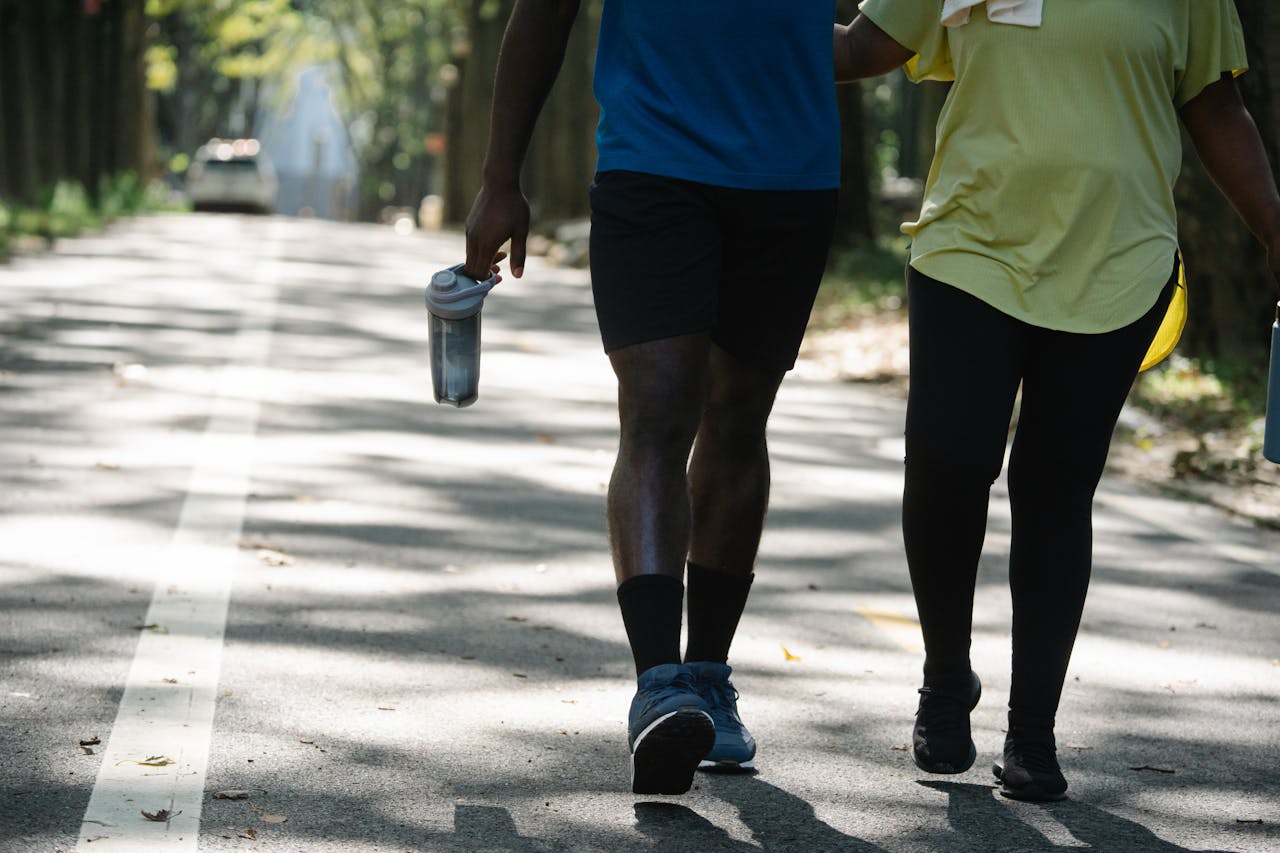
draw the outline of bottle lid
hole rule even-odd
[[[446,319],[455,320],[464,319],[478,313],[488,292],[493,288],[496,282],[493,276],[483,281],[478,281],[462,273],[463,264],[458,264],[452,267],[435,273],[432,277],[425,294],[426,307],[432,314]]]

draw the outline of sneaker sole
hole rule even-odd
[[[947,762],[928,763],[922,760],[913,750],[912,754],[914,762],[919,769],[932,774],[945,775],[953,775],[966,772],[975,764],[977,755],[976,746],[971,740],[969,754],[965,763],[957,766]]]
[[[999,764],[994,764],[992,768],[994,775],[1001,784],[1001,795],[1010,799],[1028,802],[1055,802],[1067,799],[1066,791],[1056,792],[1050,792],[1035,783],[1023,786],[1012,786],[1003,779],[1003,767]]]
[[[733,774],[738,773],[755,773],[754,759],[740,762],[728,760],[712,760],[704,759],[699,764],[698,769],[713,773]]]
[[[656,720],[637,736],[631,752],[631,771],[632,791],[636,794],[683,794],[689,790],[699,764],[714,746],[715,731],[712,719],[706,712],[692,708],[682,708]]]

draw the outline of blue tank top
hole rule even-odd
[[[832,30],[835,18],[834,0],[604,0],[594,85],[601,112],[597,133],[598,171],[629,170],[722,186],[751,189],[827,189],[839,186],[839,123],[833,83]]]

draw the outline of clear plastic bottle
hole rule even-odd
[[[478,397],[480,354],[481,309],[485,297],[496,283],[492,277],[484,281],[478,281],[462,273],[463,263],[434,274],[426,290],[426,304],[430,319],[429,327],[431,366],[435,401],[461,408],[471,405]]]
[[[1272,338],[1264,435],[1263,455],[1269,461],[1280,465],[1280,303],[1277,303],[1277,318],[1272,328]]]

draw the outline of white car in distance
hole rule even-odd
[[[271,162],[256,139],[223,139],[215,138],[200,148],[186,174],[186,190],[195,211],[225,211],[269,214],[274,212],[278,189],[278,180]]]

